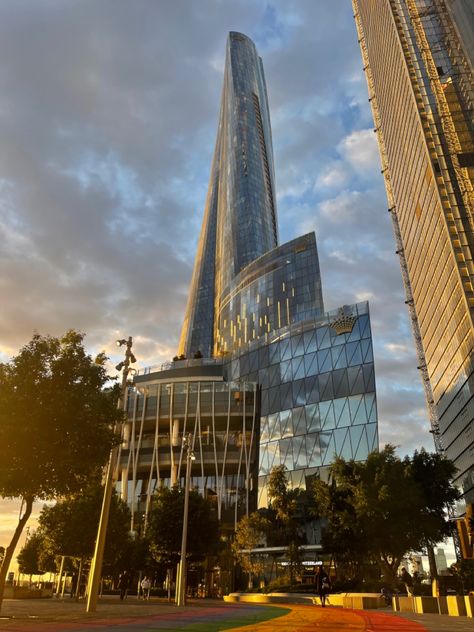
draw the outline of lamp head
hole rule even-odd
[[[121,371],[122,370],[124,366],[124,362],[123,361],[121,362],[115,367],[117,371]]]
[[[116,345],[119,347],[126,344],[128,342],[124,339],[118,339],[120,340],[116,340]]]

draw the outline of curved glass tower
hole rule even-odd
[[[268,102],[262,62],[252,41],[243,34],[232,32],[228,36],[223,89],[217,137],[203,222],[178,353],[190,356],[198,351],[205,357],[213,356],[215,333],[214,313],[220,311],[219,298],[234,278],[247,265],[276,246],[278,242],[272,143]]]

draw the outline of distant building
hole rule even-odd
[[[455,481],[463,490],[466,502],[474,501],[474,123],[474,5],[470,0],[352,0],[379,146],[389,206],[418,356],[436,447],[454,461],[458,469]]]
[[[437,548],[435,552],[435,559],[437,570],[440,571],[446,570],[448,567],[448,565],[444,549],[441,548]]]

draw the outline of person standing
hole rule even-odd
[[[329,577],[322,565],[317,567],[317,571],[315,577],[315,590],[319,597],[320,598],[321,606],[325,608],[328,593],[329,595],[331,585]]]
[[[151,584],[151,580],[146,576],[142,579],[141,584],[142,596],[144,600],[149,600],[150,596]]]
[[[120,600],[124,600],[126,598],[130,584],[130,577],[128,571],[124,571],[121,575],[119,581],[118,586],[120,590]]]
[[[407,593],[408,597],[412,597],[414,596],[413,589],[413,579],[412,577],[405,567],[403,567],[401,571],[400,578],[403,583],[404,583]]]

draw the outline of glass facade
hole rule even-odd
[[[268,103],[263,66],[253,42],[243,34],[232,32],[228,36],[223,88],[217,136],[204,217],[178,353],[190,356],[199,350],[205,358],[214,354],[214,312],[216,299],[244,267],[277,245],[278,241],[272,141]]]
[[[408,298],[412,316],[422,375],[426,372],[425,385],[432,423],[439,447],[458,467],[457,479],[470,503],[474,500],[474,268],[473,262],[474,244],[474,95],[472,65],[464,43],[451,19],[453,6],[468,9],[463,2],[447,3],[443,0],[352,0],[378,137],[387,191]]]
[[[135,388],[129,390],[128,417],[119,459],[122,481],[121,492],[123,498],[127,499],[134,513],[146,524],[153,493],[161,486],[184,485],[186,465],[186,448],[184,439],[190,435],[196,459],[191,466],[191,486],[216,504],[218,518],[231,526],[244,514],[256,508],[257,481],[259,406],[259,392],[256,384],[241,380],[224,382],[222,366],[217,363],[210,368],[205,365],[182,369],[177,362],[174,368],[148,372],[135,378]]]
[[[325,314],[315,234],[310,233],[278,246],[270,121],[262,63],[252,42],[243,34],[229,33],[220,118],[207,201],[178,355],[184,357],[159,370],[147,370],[134,381],[143,391],[135,404],[128,404],[131,416],[128,452],[122,455],[122,491],[130,487],[136,499],[145,493],[147,503],[156,484],[175,484],[182,480],[182,436],[189,424],[202,452],[194,482],[204,495],[216,494],[222,509],[233,511],[235,517],[257,503],[257,481],[259,506],[266,505],[266,480],[273,466],[285,464],[293,486],[305,487],[307,481],[330,464],[335,455],[363,461],[378,445],[374,370],[368,303],[349,305]],[[219,382],[207,383],[199,372],[211,371],[220,368]],[[144,434],[153,446],[136,448],[130,443]],[[220,410],[217,397],[223,398]]]
[[[259,506],[267,506],[266,478],[274,466],[284,464],[288,469],[292,485],[304,488],[307,479],[332,462],[336,454],[347,459],[365,460],[369,452],[378,448],[378,439],[374,368],[368,303],[362,303],[342,308],[274,331],[240,348],[230,358],[224,357],[227,379],[257,381],[261,388],[260,452],[259,461]]]
[[[216,315],[216,356],[224,355],[245,345],[250,341],[258,339],[273,331],[288,325],[322,313],[324,311],[315,234],[309,233],[270,251],[249,265],[235,277],[219,298],[219,309]]]

